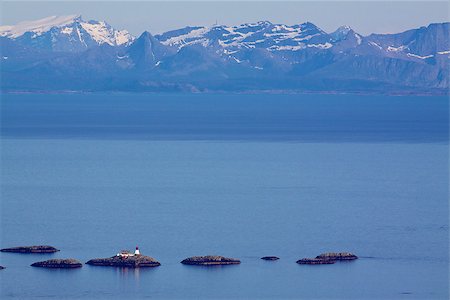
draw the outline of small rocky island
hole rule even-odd
[[[0,266],[0,270],[4,269],[6,267]]]
[[[35,267],[54,268],[80,268],[82,267],[82,263],[77,260],[73,259],[51,259],[49,260],[32,263],[31,266]]]
[[[328,253],[323,253],[319,255],[314,258],[304,258],[297,261],[298,264],[307,264],[311,265],[322,264],[333,264],[337,261],[345,261],[354,260],[358,258],[357,256],[351,253],[347,252],[340,252],[338,253],[332,252]]]
[[[332,252],[330,253],[325,253],[321,254],[316,257],[317,259],[340,260],[338,261],[350,260],[354,260],[359,258],[354,254],[347,252],[342,252],[336,253]]]
[[[24,246],[8,248],[0,249],[1,252],[23,253],[52,253],[60,251],[54,247],[46,245],[40,245],[36,246]]]
[[[278,260],[279,260],[279,257],[273,256],[265,256],[260,259],[265,260],[271,261]]]
[[[208,256],[196,256],[184,259],[185,260],[181,261],[182,264],[191,265],[201,265],[206,266],[219,265],[223,265],[240,264],[240,260],[232,258],[228,258],[221,256],[214,256],[210,255]]]
[[[124,258],[115,256],[108,258],[101,258],[93,259],[89,260],[86,264],[96,266],[101,266],[124,267],[132,268],[147,267],[155,267],[160,266],[159,262],[153,258],[148,256],[140,255],[141,256],[136,256]]]
[[[162,265],[158,261],[151,257],[143,255],[141,255],[138,246],[133,254],[127,250],[123,250],[118,253],[114,256],[109,258],[101,258],[93,259],[89,260],[86,264],[96,266],[101,266],[124,267],[130,268],[151,267],[156,267]]]

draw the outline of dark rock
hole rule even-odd
[[[82,265],[78,260],[72,259],[51,259],[46,261],[36,262],[31,265],[31,266],[35,267],[54,268],[78,268],[82,267]]]
[[[51,246],[45,245],[39,245],[37,246],[22,246],[18,247],[6,248],[0,250],[2,252],[25,253],[52,253],[61,251]]]
[[[89,260],[86,264],[96,266],[102,266],[125,267],[133,268],[146,267],[155,267],[160,266],[160,263],[152,257],[141,255],[135,255],[137,256],[123,257],[115,256],[108,258],[103,258],[93,259]]]
[[[211,256],[196,256],[185,259],[181,262],[182,264],[193,265],[225,265],[236,264],[240,264],[240,260],[232,258],[228,258],[221,256],[213,256],[209,255]]]
[[[267,256],[260,258],[263,260],[267,260],[272,261],[280,259],[278,258],[280,257],[272,256]]]
[[[351,253],[347,252],[333,253],[333,252],[331,253],[325,253],[321,254],[315,258],[321,259],[336,260],[341,260],[339,261],[346,260],[354,260],[359,258],[355,255]]]
[[[295,263],[302,264],[314,265],[321,264],[333,264],[337,261],[328,259],[312,258],[304,258],[299,260]]]
[[[1,266],[0,265],[0,270],[5,269],[5,267]]]

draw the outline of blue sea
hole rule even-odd
[[[22,254],[0,253],[0,265],[7,267],[0,271],[0,299],[186,299],[190,298],[257,299],[449,299],[449,102],[447,98],[430,96],[191,94],[74,93],[70,94],[1,94],[1,248],[25,245],[50,244],[62,250],[54,254]],[[162,265],[156,268],[124,269],[87,266],[73,270],[50,270],[30,267],[31,263],[52,258],[74,258],[84,262],[92,258],[113,256],[121,249],[133,249],[138,244],[142,254],[156,258]],[[353,262],[311,266],[295,264],[296,260],[330,251],[350,251],[361,257]],[[179,261],[191,256],[209,254],[240,258],[242,264],[222,267],[183,266]],[[280,256],[280,260],[271,262],[259,259],[267,255]]]

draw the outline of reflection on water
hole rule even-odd
[[[137,282],[139,281],[140,273],[140,268],[116,268],[112,267],[110,268],[114,268],[116,271],[120,276],[120,278],[125,277],[123,278],[133,277]]]

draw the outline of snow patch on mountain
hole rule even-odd
[[[275,45],[270,47],[269,50],[274,51],[272,50],[283,51],[296,51],[301,50],[306,48],[307,47],[303,44],[300,44],[296,46],[277,46]]]
[[[69,35],[72,34],[73,30],[73,28],[71,27],[66,27],[62,29],[61,32],[61,33]]]
[[[112,46],[126,44],[133,40],[133,37],[125,30],[119,31],[114,29],[108,24],[102,21],[100,22],[91,21],[89,22],[81,22],[80,24],[84,30],[86,30],[92,38],[94,40],[99,44],[104,44],[104,43],[108,44]]]
[[[305,41],[309,40],[314,37],[319,35],[321,34],[312,34],[314,35],[309,35],[302,37],[297,37],[292,39],[293,41],[297,41],[297,42],[301,41]]]
[[[162,44],[168,46],[177,46],[180,48],[189,43],[190,40],[203,37],[204,34],[209,31],[209,27],[202,27],[200,28],[191,30],[190,32],[169,38],[167,40],[161,41]]]
[[[323,44],[308,44],[307,47],[313,47],[321,49],[328,49],[332,47],[333,45],[331,43],[327,42]]]
[[[388,46],[387,51],[392,52],[397,52],[402,51],[406,49],[408,49],[408,47],[404,45],[397,47],[392,46]]]
[[[380,45],[372,41],[368,42],[368,44],[377,48],[381,50],[383,49]]]
[[[430,55],[422,56],[415,54],[411,53],[407,53],[407,56],[416,58],[421,59],[425,59],[434,57],[434,55]]]
[[[0,26],[0,36],[4,37],[15,38],[19,37],[28,32],[34,33],[38,36],[49,30],[54,27],[63,27],[67,25],[72,24],[77,21],[81,19],[81,15],[70,15],[68,16],[52,16],[44,18],[39,20],[31,21],[24,21],[12,26],[7,25],[5,26]]]
[[[115,31],[114,34],[114,38],[117,46],[118,45],[125,45],[123,44],[129,45],[135,38],[126,30],[121,30],[119,31]]]
[[[356,38],[358,46],[359,45],[361,45],[362,41],[362,36],[356,33],[354,33],[355,38]]]

